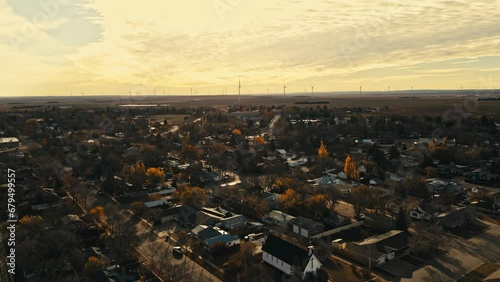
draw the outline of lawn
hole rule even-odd
[[[499,265],[495,263],[485,263],[480,266],[474,270],[470,272],[457,281],[462,282],[481,282],[486,277],[500,268],[500,265]]]
[[[329,280],[334,281],[366,281],[370,279],[370,276],[368,272],[359,269],[353,266],[351,266],[339,261],[334,262],[330,260],[323,261],[323,267],[328,274]]]

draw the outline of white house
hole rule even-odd
[[[297,234],[306,238],[310,238],[309,237],[323,232],[325,227],[321,224],[305,218],[299,216],[299,217],[289,220],[292,227],[293,232]]]
[[[278,210],[272,210],[267,216],[262,219],[265,223],[271,224],[279,226],[283,228],[287,228],[290,221],[295,218],[295,217],[285,213]]]
[[[316,256],[312,253],[312,247],[307,251],[296,246],[280,238],[270,234],[262,247],[263,259],[264,261],[288,275],[298,271],[304,279],[308,273],[316,274],[316,272],[322,265]]]

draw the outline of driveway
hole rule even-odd
[[[467,240],[454,236],[448,236],[448,248],[446,253],[432,260],[425,266],[417,270],[408,276],[401,279],[401,281],[456,281],[469,272],[473,270],[485,262],[496,262],[500,261],[500,231],[500,225],[493,225],[485,232],[473,238]]]

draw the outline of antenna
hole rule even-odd
[[[287,87],[284,83],[283,89],[284,97],[284,101],[286,98],[286,89]]]

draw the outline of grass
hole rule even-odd
[[[460,282],[481,282],[486,277],[500,268],[500,265],[499,265],[495,263],[485,263],[480,266],[474,270],[470,272],[457,281]]]
[[[334,262],[330,260],[323,261],[323,267],[328,274],[330,281],[366,281],[370,279],[370,274],[353,266],[350,266],[342,262],[338,261]]]

